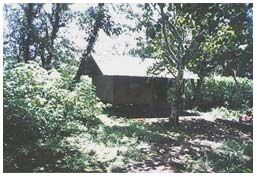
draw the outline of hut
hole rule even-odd
[[[107,55],[103,55],[93,54],[89,60],[85,69],[85,74],[91,75],[93,84],[96,88],[96,94],[103,102],[107,103],[111,103],[113,105],[134,105],[139,106],[145,105],[150,107],[151,109],[156,108],[163,111],[168,112],[169,110],[169,105],[167,99],[168,84],[170,80],[174,79],[174,76],[165,70],[158,73],[152,74],[148,71],[156,64],[156,59],[148,58],[143,59],[136,57],[127,56]],[[197,75],[196,75],[191,72],[186,70],[184,73],[184,79],[198,79]]]

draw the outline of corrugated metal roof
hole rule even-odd
[[[151,68],[156,62],[156,60],[152,58],[148,58],[142,59],[138,57],[125,56],[111,55],[106,55],[94,54],[92,55],[96,63],[101,71],[103,75],[116,76],[124,76],[145,77],[153,77],[170,78],[174,78],[174,76],[166,70],[161,72],[157,75],[149,74],[148,72],[150,67]],[[187,79],[198,79],[197,75],[185,69],[184,74],[184,78]]]

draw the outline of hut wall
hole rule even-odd
[[[96,88],[96,94],[103,102],[112,103],[113,99],[113,78],[109,76],[99,75],[94,75],[92,79],[93,83],[92,81],[93,84]]]
[[[167,98],[168,92],[167,94],[168,88],[168,79],[156,79],[152,81],[153,83],[153,96],[152,107],[152,111],[161,113],[162,114],[169,115],[170,111],[170,105],[168,103]]]
[[[104,102],[112,103],[114,105],[127,105],[131,104],[138,105],[150,105],[152,109],[156,108],[157,109],[164,109],[166,110],[170,108],[167,102],[167,97],[168,79],[152,79],[141,77],[117,76],[113,76],[95,75],[92,80],[96,88],[96,95]]]
[[[163,79],[154,79],[152,80],[153,90],[153,104],[166,104],[167,102],[167,97],[168,83],[168,79],[161,78]]]
[[[166,105],[167,103],[166,98],[167,100],[167,94],[168,80],[166,79],[152,79],[141,77],[127,77],[129,76],[123,77],[117,76],[113,77],[113,86],[114,90],[113,99],[113,103],[117,105],[126,104],[146,104],[156,106]]]
[[[114,92],[113,96],[113,102],[115,105],[134,104],[151,104],[152,102],[152,84],[150,83],[151,84],[146,83],[146,78],[140,77],[132,77],[124,76],[120,77],[116,75],[113,79]]]

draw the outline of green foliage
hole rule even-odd
[[[84,81],[76,85],[73,91],[71,91],[61,88],[63,82],[62,78],[56,70],[52,70],[48,72],[37,65],[33,63],[26,65],[22,64],[15,68],[4,72],[4,117],[7,122],[18,121],[22,121],[34,124],[41,133],[48,132],[51,128],[50,132],[55,131],[59,128],[61,128],[63,124],[73,120],[80,120],[88,124],[89,120],[97,123],[95,116],[100,110],[97,106],[97,102],[94,90],[89,84]]]
[[[82,12],[78,12],[78,19],[77,23],[82,31],[90,31],[90,34],[87,35],[95,35],[95,33],[93,33],[93,29],[96,27],[93,25],[99,25],[100,28],[109,36],[115,35],[119,35],[122,31],[120,24],[116,24],[109,13],[109,8],[114,8],[113,5],[114,4],[108,4],[100,3],[96,6],[93,6],[89,7],[86,11]],[[87,41],[89,39],[88,37]]]
[[[234,120],[239,121],[240,116],[244,113],[245,113],[245,112],[238,110],[230,110],[224,107],[219,107],[217,108],[213,108],[211,113],[213,116],[213,117],[217,118],[221,118],[230,120]],[[244,111],[246,111],[245,109]]]
[[[192,172],[206,172],[210,171],[231,173],[235,172],[240,173],[251,173],[253,168],[252,165],[252,157],[253,147],[251,143],[246,143],[244,142],[240,143],[233,140],[225,140],[220,147],[213,151],[209,151],[204,153],[204,156],[196,162],[193,163],[198,164],[198,166],[197,167],[192,164],[192,162],[187,165],[187,170]],[[192,168],[195,167],[194,169]]]
[[[213,77],[208,77],[204,79],[202,87],[201,101],[201,105],[203,109],[208,109],[216,107],[223,107],[236,109],[238,108],[245,109],[250,108],[252,107],[253,99],[252,90],[253,92],[253,83],[251,79],[243,78],[237,78],[239,85],[240,86],[236,87],[234,79],[231,77],[220,77],[217,76]],[[190,82],[186,82],[185,85],[185,91],[187,102],[186,104],[189,105],[191,104],[193,96],[193,91],[192,86]]]
[[[6,61],[6,59],[12,59],[12,62],[19,62],[23,61],[32,60],[39,62],[41,61],[42,66],[46,68],[50,68],[59,64],[67,58],[74,56],[77,50],[72,43],[67,37],[67,30],[66,25],[70,22],[73,17],[73,13],[69,10],[69,4],[65,3],[54,3],[50,4],[36,3],[22,3],[18,4],[5,4],[4,9],[4,14],[8,27],[4,34],[4,63],[10,63],[10,61]],[[47,7],[51,9],[49,12],[47,9]]]
[[[215,152],[207,152],[204,156],[202,160],[215,170],[217,172],[224,172],[229,173],[236,172],[247,173],[252,172],[252,167],[248,161],[252,161],[251,157],[247,157],[246,153],[247,154],[252,153],[253,149],[251,148],[253,148],[252,144],[246,143],[239,143],[235,141],[231,140],[227,140],[229,141],[224,141],[221,147]]]
[[[62,79],[62,81],[60,83],[60,88],[66,89],[70,89],[73,85],[73,78],[76,72],[77,68],[77,64],[69,63],[66,62],[61,64],[57,67],[57,70],[59,73]]]
[[[101,123],[95,116],[102,110],[98,105],[94,90],[94,88],[84,81],[76,85],[72,91],[63,88],[63,79],[56,70],[47,71],[36,64],[31,62],[30,64],[20,64],[13,68],[4,72],[4,138],[5,148],[8,152],[10,149],[18,149],[22,146],[33,146],[37,144],[47,144],[52,141],[53,138],[66,136],[79,130],[79,126],[82,122],[87,127],[93,127]],[[77,121],[81,122],[77,125],[76,120]],[[60,137],[58,141],[62,141]]]
[[[133,132],[138,127],[133,125],[123,131],[123,127],[119,128],[104,126],[97,115],[101,112],[101,106],[96,98],[94,89],[85,79],[73,86],[72,90],[68,89],[72,79],[69,74],[75,71],[64,65],[59,66],[58,71],[53,69],[48,71],[33,62],[26,64],[19,64],[9,69],[4,71],[4,165],[5,172],[29,172],[33,171],[38,172],[79,172],[83,171],[92,172],[123,171],[124,164],[137,156],[131,153],[137,154],[138,152],[132,149],[138,144],[135,138],[136,134],[131,138],[129,133]]]
[[[160,143],[170,148],[177,144],[166,144],[174,141],[166,137],[177,138],[178,143],[187,142],[183,130],[179,128],[169,130],[164,122],[155,127],[141,123],[135,123],[121,124],[109,126],[102,123],[97,115],[101,110],[93,88],[86,80],[74,85],[73,80],[76,70],[77,60],[70,60],[74,55],[76,51],[68,39],[57,33],[68,22],[72,15],[68,8],[68,4],[53,4],[51,13],[44,11],[44,4],[30,4],[34,15],[25,15],[27,3],[16,6],[5,6],[5,16],[11,29],[10,33],[4,35],[4,117],[4,159],[5,171],[48,172],[78,172],[85,171],[90,172],[123,171],[123,167],[134,160],[143,160],[139,145],[146,143],[152,144],[158,139],[157,150],[151,149],[154,153],[158,153]],[[165,14],[167,23],[166,30],[170,31],[167,37],[172,48],[179,57],[190,55],[192,62],[184,61],[188,68],[205,75],[216,66],[223,67],[225,62],[228,70],[236,70],[243,67],[241,74],[237,71],[238,75],[251,75],[252,47],[251,30],[247,15],[251,7],[240,5],[231,6],[224,4],[193,5],[171,4],[165,4]],[[238,78],[240,85],[236,90],[233,78],[219,78],[207,78],[203,85],[202,105],[206,108],[221,106],[232,108],[243,108],[252,107],[252,80]],[[134,54],[156,57],[161,59],[156,66],[157,71],[167,67],[172,73],[174,65],[167,58],[166,45],[163,40],[164,36],[161,28],[163,23],[159,16],[158,4],[145,4],[140,6],[144,14],[132,17],[142,20],[134,30],[146,29],[146,40],[140,37],[138,41],[138,50]],[[206,153],[202,159],[203,165],[208,163],[215,171],[222,172],[248,172],[252,170],[251,163],[247,164],[244,157],[252,157],[252,144],[232,142],[227,142],[215,153]],[[100,28],[108,35],[119,35],[122,31],[119,25],[114,23],[109,14],[108,7],[100,3],[97,7],[91,7],[84,13],[78,14],[78,24],[82,30],[89,32],[86,40],[89,44],[84,53],[90,54],[97,39]],[[49,64],[58,68],[48,71],[33,63],[17,65],[24,57],[36,61],[41,58],[42,65],[50,69]],[[237,117],[240,112],[233,112],[224,107],[214,110],[225,117]],[[186,85],[187,102],[191,101],[193,95],[191,85]],[[26,25],[28,16],[32,21],[31,25]],[[246,45],[246,49],[239,48],[242,44]],[[180,44],[179,36],[184,38]],[[178,29],[172,31],[172,26]],[[24,51],[30,52],[25,56]],[[184,35],[176,35],[175,32]],[[238,22],[238,12],[240,17]],[[235,57],[230,56],[235,53]],[[115,168],[114,164],[119,164]]]

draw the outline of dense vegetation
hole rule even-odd
[[[107,171],[111,162],[118,162],[117,153],[123,153],[122,157],[124,162],[131,160],[127,155],[128,151],[133,152],[129,146],[136,143],[134,139],[125,138],[123,134],[120,135],[113,132],[113,129],[105,126],[99,117],[102,108],[101,104],[95,95],[93,86],[86,80],[84,80],[74,86],[72,91],[66,87],[68,81],[65,76],[70,68],[63,66],[56,70],[47,71],[34,62],[26,64],[22,63],[4,72],[4,153],[5,171],[21,171],[25,172],[34,171],[87,171],[91,172],[96,171]],[[105,147],[107,152],[111,151],[111,155],[105,159],[104,154],[100,154],[101,156],[97,158],[97,153],[103,153]],[[49,156],[52,156],[49,162]]]
[[[252,124],[239,124],[239,119],[246,111],[251,112],[253,106],[252,39],[252,4],[137,4],[138,10],[132,9],[129,4],[114,5],[101,3],[88,5],[86,10],[73,12],[70,8],[71,4],[5,4],[4,13],[9,29],[4,36],[3,107],[4,145],[4,172],[139,172],[143,171],[188,172],[253,172]],[[82,77],[84,69],[102,32],[110,36],[119,35],[123,32],[132,33],[144,33],[137,39],[137,47],[131,50],[129,54],[144,57],[155,57],[158,62],[151,70],[159,71],[165,68],[174,75],[175,79],[171,86],[168,98],[172,107],[170,119],[130,119],[130,114],[122,117],[106,110],[111,105],[104,104],[97,97],[89,77]],[[67,36],[68,25],[75,25],[85,34],[84,41],[88,44],[85,49],[79,50]],[[112,18],[111,9],[115,9],[134,22],[136,26],[116,23]],[[198,81],[183,81],[183,69],[190,69],[199,75]],[[182,115],[189,113],[189,118]]]
[[[231,77],[212,76],[214,77],[206,77],[203,81],[200,105],[197,106],[200,108],[206,110],[217,107],[225,107],[229,109],[239,109],[246,110],[252,107],[253,102],[253,93],[252,95],[253,85],[252,80],[247,78],[236,78],[241,86],[237,87],[236,86],[235,80]],[[185,85],[186,105],[190,108],[196,105],[192,105],[194,97],[194,90],[191,82],[187,81]]]
[[[252,78],[252,52],[253,48],[252,31],[252,4],[221,4],[217,3],[213,4],[165,4],[160,3],[156,4],[143,4],[139,5],[141,9],[142,13],[140,14],[130,9],[128,11],[129,17],[138,19],[136,27],[132,30],[137,31],[145,30],[145,37],[140,36],[138,39],[138,48],[132,50],[132,54],[144,57],[150,57],[159,58],[158,63],[155,68],[157,71],[164,68],[168,69],[170,73],[174,75],[175,79],[171,104],[172,108],[170,120],[174,126],[178,120],[178,116],[182,111],[183,104],[185,97],[183,87],[183,71],[187,68],[197,73],[199,77],[194,90],[194,101],[197,106],[201,107],[202,90],[202,83],[205,77],[212,75],[213,73],[224,76],[232,76],[235,80],[237,87],[238,85],[236,77],[238,76]]]
[[[67,83],[71,82],[73,78],[67,79],[66,74],[70,72],[69,68],[62,66],[56,70],[47,71],[34,62],[26,64],[22,63],[4,72],[4,167],[4,171],[9,172],[83,172],[117,172],[136,171],[139,169],[151,170],[152,166],[148,167],[141,167],[136,164],[144,163],[149,158],[153,158],[151,163],[162,163],[155,160],[156,156],[160,156],[163,161],[168,157],[171,152],[165,146],[169,147],[182,145],[183,151],[187,149],[186,144],[188,140],[196,141],[197,138],[191,132],[197,125],[208,126],[211,130],[205,134],[200,133],[208,139],[212,136],[208,134],[213,132],[218,140],[220,135],[227,136],[225,132],[240,134],[241,129],[229,129],[229,126],[219,125],[224,130],[212,129],[212,125],[206,122],[183,122],[181,128],[170,129],[168,125],[164,122],[160,122],[156,124],[148,124],[110,117],[106,117],[101,114],[103,107],[95,95],[93,87],[86,78],[76,85],[72,91],[67,88]],[[205,149],[207,145],[199,145],[192,143],[191,151],[186,152],[186,156],[176,157],[184,159],[184,165],[177,167],[176,172],[183,172],[191,171],[196,172],[207,172],[211,171],[222,172],[251,172],[252,145],[247,139],[242,140],[239,135],[235,135],[238,136],[235,140],[219,140],[224,144],[220,144],[216,152],[211,149]],[[191,152],[194,148],[199,148],[196,152]],[[225,115],[225,117],[231,117],[231,115]]]
[[[79,130],[77,126],[78,126],[82,123],[88,127],[93,127],[98,125],[100,121],[96,119],[96,114],[100,112],[100,107],[98,107],[96,97],[92,86],[85,81],[76,85],[73,91],[68,90],[65,87],[65,82],[67,82],[63,77],[61,72],[65,72],[63,67],[60,73],[56,69],[48,71],[39,66],[38,64],[32,62],[28,64],[18,64],[15,68],[4,71],[4,126],[6,131],[4,133],[4,149],[7,154],[13,157],[11,153],[15,154],[17,150],[22,153],[28,153],[36,147],[46,149],[51,148],[58,152],[58,150],[61,146],[62,137],[69,135]],[[10,159],[8,163],[12,163],[14,159]]]

